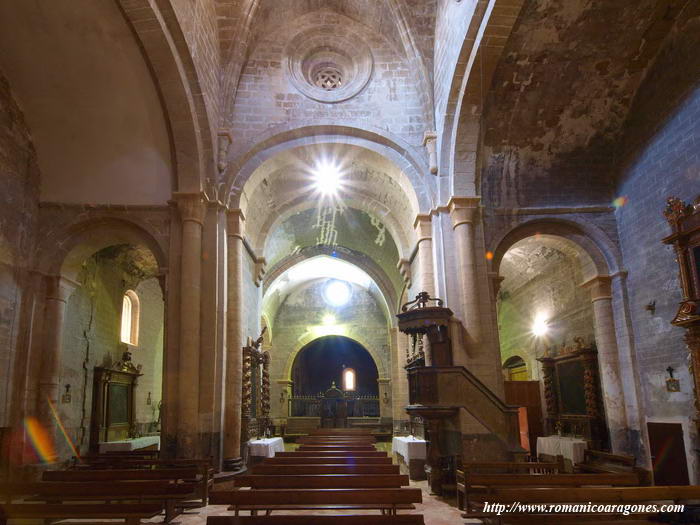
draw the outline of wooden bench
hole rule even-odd
[[[310,510],[365,509],[369,510],[376,509],[394,516],[398,508],[412,508],[412,504],[422,502],[422,494],[420,489],[414,488],[385,488],[363,489],[261,489],[226,491],[213,491],[210,496],[211,504],[228,504],[237,516],[241,510],[248,510],[252,514],[262,510],[268,513],[278,510]]]
[[[282,464],[260,464],[253,467],[252,473],[262,475],[277,475],[330,474],[400,474],[399,465],[349,464],[305,464],[301,463],[292,465]]]
[[[297,464],[301,463],[308,464],[387,464],[392,464],[392,459],[388,457],[340,456],[338,457],[329,456],[315,457],[280,457],[276,456],[271,458],[267,458],[263,460],[263,464]]]
[[[506,488],[494,490],[489,496],[489,502],[508,504],[516,501],[522,504],[586,504],[590,502],[594,504],[659,504],[663,502],[676,502],[700,499],[700,486],[656,486],[652,487],[633,487],[549,488]],[[530,523],[547,524],[592,522],[601,523],[633,519],[642,520],[657,515],[657,513],[636,513],[632,515],[591,513],[516,513],[501,514],[498,523]],[[464,517],[473,517],[468,514]]]
[[[0,525],[6,525],[7,519],[31,519],[54,520],[79,519],[100,520],[122,520],[127,525],[139,525],[142,519],[149,519],[163,512],[163,505],[158,503],[122,504],[117,503],[107,504],[54,504],[32,503],[17,503],[0,506]]]
[[[340,474],[308,475],[250,475],[236,476],[233,481],[236,487],[249,487],[257,489],[290,488],[396,488],[409,485],[408,475],[394,474]]]
[[[358,451],[340,450],[334,450],[330,452],[301,450],[286,452],[277,452],[274,457],[317,457],[328,456],[337,457],[342,456],[365,457],[388,457],[387,452],[379,451],[366,451],[362,450]]]
[[[640,481],[639,485],[651,485],[651,472],[642,468],[636,467],[636,458],[633,456],[614,454],[596,450],[588,449],[584,451],[584,462],[575,465],[576,471],[580,472],[603,473],[635,473],[638,477]]]
[[[364,436],[360,437],[344,436],[325,437],[315,436],[303,436],[297,439],[297,443],[316,443],[320,442],[325,443],[331,443],[340,441],[345,442],[352,442],[367,443],[371,444],[376,442],[376,439],[372,436]]]
[[[396,515],[309,515],[299,515],[291,516],[287,515],[271,516],[208,516],[206,525],[424,525],[423,515],[417,514],[398,514]]]
[[[563,456],[559,455],[556,462],[500,462],[496,461],[488,462],[473,462],[463,463],[461,468],[456,469],[456,487],[458,499],[458,508],[463,510],[465,499],[465,473],[517,473],[546,474],[563,473],[565,470]]]
[[[370,430],[362,428],[318,428],[310,431],[309,434],[312,435],[370,435]]]
[[[208,497],[211,480],[208,475],[202,475],[200,467],[188,467],[182,468],[138,469],[89,469],[45,471],[42,476],[43,481],[87,482],[132,481],[141,481],[164,480],[191,482],[195,483],[195,492],[196,498],[201,499],[202,506],[206,506]]]
[[[291,516],[287,515],[271,516],[208,516],[206,525],[424,525],[423,515],[417,514],[398,514],[396,515],[311,515]]]
[[[464,504],[467,511],[471,510],[473,501],[471,496],[478,494],[479,498],[476,502],[489,501],[494,490],[504,488],[518,488],[567,487],[602,486],[610,487],[621,486],[634,486],[638,484],[638,477],[633,474],[546,474],[542,475],[534,474],[481,474],[465,473],[464,480]]]
[[[337,444],[339,445],[301,445],[298,450],[303,451],[312,451],[310,450],[323,451],[343,450],[354,451],[376,451],[376,448],[372,445]]]
[[[49,482],[27,483],[6,483],[0,484],[0,494],[8,504],[15,499],[22,499],[26,502],[39,501],[55,504],[69,502],[98,500],[110,503],[115,502],[136,501],[140,503],[154,500],[163,502],[165,510],[165,523],[169,522],[178,515],[178,503],[194,496],[195,488],[193,483],[184,483],[174,484],[167,480],[158,480],[143,482],[120,481],[114,482]]]

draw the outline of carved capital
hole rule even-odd
[[[245,232],[245,217],[240,209],[229,209],[227,215],[227,235],[230,237],[236,237],[243,240]]]
[[[174,193],[173,196],[175,200],[182,222],[186,222],[190,221],[203,225],[206,209],[206,205],[203,194],[199,193]]]
[[[76,288],[78,288],[80,284],[65,277],[61,276],[46,276],[46,299],[63,302],[65,303]]]
[[[438,136],[435,131],[425,131],[423,139],[423,144],[426,148],[429,156],[429,165],[430,173],[434,175],[438,174],[437,155],[437,140]]]
[[[598,275],[580,285],[583,288],[589,289],[591,293],[591,301],[594,302],[600,300],[608,300],[612,299],[612,277],[608,275]]]
[[[416,232],[417,236],[417,242],[424,240],[428,240],[432,239],[432,216],[429,214],[418,214],[414,222],[414,228]]]
[[[233,140],[230,130],[220,130],[217,137],[218,154],[217,157],[217,166],[219,173],[224,173],[228,165],[228,152]]]
[[[266,270],[266,259],[263,257],[257,257],[255,263],[255,282],[256,286],[260,286],[263,280]]]
[[[448,207],[452,222],[453,230],[464,223],[471,224],[477,219],[477,213],[479,209],[480,197],[452,197],[448,203]]]
[[[408,287],[412,286],[411,285],[411,266],[409,261],[405,259],[399,259],[397,264],[397,268],[399,272],[403,279],[404,284]]]

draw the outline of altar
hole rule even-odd
[[[564,458],[567,471],[573,471],[573,467],[578,463],[584,462],[584,452],[587,448],[588,444],[586,440],[580,438],[554,435],[537,438],[537,450],[538,458],[541,454],[555,457],[560,455]]]
[[[268,458],[274,457],[277,452],[284,452],[284,443],[282,437],[274,437],[272,438],[267,438],[263,439],[251,440],[248,443],[248,452],[249,456]]]
[[[415,480],[421,480],[425,479],[425,464],[427,456],[427,441],[412,436],[400,436],[392,438],[392,455],[394,453],[403,471],[407,468],[410,479]]]
[[[156,435],[154,436],[145,436],[137,438],[103,442],[99,443],[98,453],[130,451],[146,449],[151,449],[160,450],[160,436]]]

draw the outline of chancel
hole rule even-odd
[[[154,519],[188,525],[530,523],[700,521],[700,307],[700,4],[690,1],[476,0],[69,0],[5,0],[0,9],[0,519],[119,521],[134,525]],[[500,512],[511,502],[579,505],[573,510]],[[640,504],[628,517],[616,503]]]

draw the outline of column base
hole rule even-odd
[[[229,473],[237,473],[242,472],[246,469],[242,456],[237,458],[228,458],[223,460],[222,470]]]

